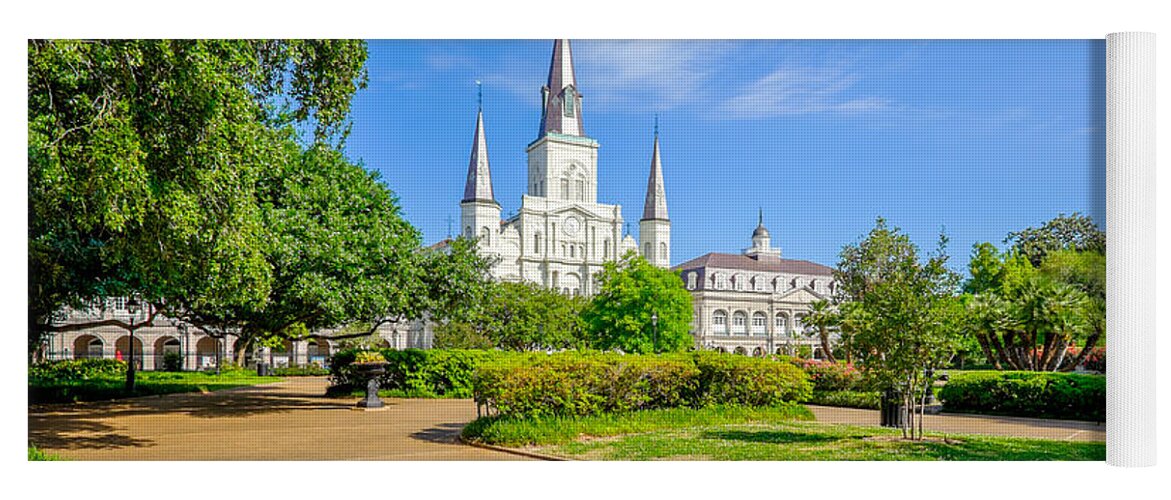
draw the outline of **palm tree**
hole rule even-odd
[[[811,304],[811,309],[807,316],[803,320],[804,323],[815,328],[820,339],[822,349],[825,354],[827,360],[832,363],[836,363],[836,360],[832,353],[829,338],[831,330],[839,327],[842,321],[841,315],[837,309],[830,305],[829,301],[823,300],[819,300]]]

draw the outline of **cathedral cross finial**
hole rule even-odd
[[[482,111],[482,83],[480,80],[476,80],[475,83],[477,87],[477,99],[478,109]]]
[[[654,118],[654,134],[657,138],[659,131],[659,126],[658,113],[655,113]]]

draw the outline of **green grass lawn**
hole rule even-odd
[[[46,453],[31,445],[28,448],[28,456],[27,461],[60,461],[63,459],[56,455]]]
[[[849,426],[813,423],[808,410],[798,405],[773,409],[723,408],[656,410],[619,415],[533,420],[518,420],[494,417],[477,420],[464,429],[465,438],[492,444],[516,447],[551,455],[590,460],[997,460],[1020,461],[1053,460],[1105,460],[1105,443],[1086,443],[970,435],[941,435],[929,433],[927,442],[902,441],[898,430],[873,427]]]
[[[281,381],[279,377],[259,377],[252,371],[237,370],[224,372],[218,376],[213,373],[195,372],[165,372],[141,371],[136,373],[136,392],[132,395],[125,394],[125,376],[109,376],[80,380],[60,380],[44,381],[33,378],[29,380],[29,403],[57,403],[87,401],[99,401],[125,397],[188,392],[208,392],[232,388]]]

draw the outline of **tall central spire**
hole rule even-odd
[[[581,114],[581,97],[578,92],[572,58],[572,53],[569,40],[559,39],[554,42],[549,74],[546,86],[542,88],[543,110],[539,137],[543,137],[550,133],[579,136],[584,136]]]
[[[474,140],[470,157],[463,202],[479,201],[496,203],[494,199],[486,141],[486,136],[483,123],[482,100],[478,91],[478,98],[481,102],[478,109]]]

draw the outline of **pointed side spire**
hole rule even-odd
[[[473,145],[470,157],[464,195],[461,202],[481,201],[495,203],[487,151],[486,136],[483,123],[482,107],[478,111]]]
[[[669,220],[660,158],[658,132],[658,121],[656,114],[655,125],[655,131],[650,173],[649,174],[643,215],[641,220]]]
[[[584,135],[581,117],[581,97],[578,93],[569,39],[559,39],[554,42],[553,51],[547,83],[542,92],[544,106],[542,116],[542,122],[539,138],[551,133],[580,136]]]

